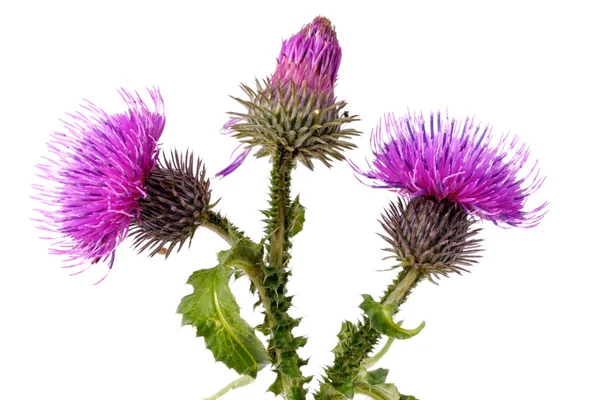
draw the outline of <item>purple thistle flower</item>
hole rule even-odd
[[[292,81],[298,88],[306,83],[310,89],[316,92],[326,92],[332,96],[341,60],[342,52],[337,40],[336,32],[327,18],[318,16],[311,23],[304,26],[299,32],[283,42],[276,69],[271,79],[271,86],[284,85]]]
[[[229,113],[235,116],[223,126],[222,133],[229,134],[241,140],[243,147],[238,147],[229,166],[217,173],[216,177],[223,177],[235,171],[243,162],[248,155],[252,147],[259,147],[255,157],[272,155],[279,146],[293,153],[295,158],[310,169],[314,168],[312,160],[316,158],[329,167],[332,159],[343,160],[342,151],[356,146],[345,140],[360,133],[352,129],[343,129],[342,125],[358,119],[340,111],[346,106],[345,102],[336,102],[334,90],[342,54],[334,28],[327,18],[319,16],[303,27],[299,32],[283,42],[274,74],[262,83],[257,80],[255,89],[241,85],[249,100],[234,98],[246,108],[247,113]]]
[[[384,124],[379,124],[372,133],[371,145],[375,158],[367,171],[362,171],[352,162],[351,167],[359,174],[375,182],[372,187],[393,189],[404,195],[412,197],[422,196],[436,199],[440,201],[444,199],[461,205],[468,213],[504,226],[529,227],[537,225],[545,213],[547,202],[529,211],[523,211],[527,197],[540,187],[545,178],[540,178],[536,162],[525,170],[530,151],[525,144],[520,144],[517,137],[503,134],[497,143],[492,143],[491,127],[477,125],[468,117],[464,122],[442,117],[438,111],[437,115],[431,114],[429,122],[421,115],[407,115],[397,119],[392,113],[384,116]]]
[[[45,179],[45,183],[33,185],[37,195],[33,197],[48,207],[38,210],[43,217],[35,221],[40,223],[39,228],[51,233],[53,242],[50,248],[50,253],[64,256],[70,267],[107,261],[109,270],[114,262],[115,248],[126,238],[130,223],[140,216],[138,200],[146,196],[145,181],[156,164],[159,151],[158,142],[165,125],[162,98],[158,89],[147,89],[154,104],[154,110],[150,110],[138,94],[131,94],[122,89],[120,93],[129,109],[124,113],[110,115],[89,101],[82,105],[83,110],[69,115],[70,121],[63,121],[67,133],[53,132],[47,145],[53,156],[45,157],[46,163],[37,166],[41,178]]]

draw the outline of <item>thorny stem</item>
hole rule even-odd
[[[407,296],[417,283],[422,274],[422,272],[415,268],[408,267],[408,271],[403,271],[399,274],[404,274],[402,278],[394,285],[390,286],[381,301],[381,304],[386,305],[392,305],[397,308],[405,301]]]
[[[215,233],[225,240],[228,244],[232,245],[236,239],[247,238],[244,233],[226,218],[219,213],[210,210],[206,212],[205,220],[202,221],[202,225]]]
[[[292,215],[291,204],[291,172],[293,168],[293,154],[283,149],[278,149],[273,158],[273,167],[271,175],[271,193],[270,208],[267,212],[267,245],[268,255],[265,270],[255,269],[245,270],[257,291],[265,310],[264,330],[270,337],[268,351],[277,374],[277,380],[271,388],[273,392],[279,392],[285,399],[302,400],[306,398],[306,391],[303,386],[308,379],[303,376],[299,368],[307,363],[298,356],[297,351],[305,342],[304,338],[295,338],[292,331],[300,321],[290,317],[288,311],[291,305],[291,298],[287,294],[286,286],[290,273],[286,268],[290,258],[289,251],[291,247],[290,232]],[[231,245],[237,240],[247,237],[225,217],[210,210],[201,224],[216,233]]]
[[[304,345],[305,338],[295,338],[292,331],[300,321],[289,316],[288,311],[291,305],[291,297],[287,296],[286,286],[290,273],[287,268],[290,257],[289,251],[291,247],[290,237],[292,216],[291,203],[291,174],[293,167],[293,154],[281,147],[276,150],[273,159],[271,178],[271,190],[270,209],[266,212],[268,225],[266,232],[267,237],[268,261],[265,273],[265,279],[266,295],[272,303],[272,314],[265,317],[265,327],[270,336],[268,349],[277,374],[277,380],[270,389],[276,393],[280,393],[286,399],[302,400],[306,398],[306,390],[302,387],[307,380],[302,374],[299,368],[307,363],[297,355],[297,349]]]
[[[354,378],[372,350],[381,338],[381,333],[371,326],[371,320],[365,316],[364,321],[357,324],[357,329],[347,338],[338,344],[339,349],[336,353],[333,366],[327,368],[325,383],[330,385],[339,390],[343,390],[348,387],[352,387]],[[423,277],[423,273],[417,269],[406,266],[398,275],[397,279],[389,286],[380,302],[384,305],[393,305],[395,314],[407,298],[411,291]],[[315,398],[320,400],[333,399],[324,389],[322,385],[320,390],[316,393]]]

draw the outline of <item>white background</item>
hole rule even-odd
[[[236,141],[218,134],[228,111],[239,110],[229,95],[241,95],[237,84],[272,74],[281,42],[319,14],[329,17],[336,27],[343,54],[336,95],[363,119],[354,126],[366,133],[355,142],[361,147],[348,155],[360,163],[368,153],[368,134],[385,111],[448,109],[456,118],[471,115],[493,124],[496,134],[511,130],[529,144],[548,180],[527,206],[550,200],[549,212],[538,228],[505,230],[484,223],[485,255],[470,274],[443,279],[438,286],[425,282],[417,288],[400,313],[409,328],[425,320],[428,326],[415,339],[397,343],[380,365],[391,368],[390,379],[404,392],[424,400],[541,399],[600,399],[599,331],[598,188],[599,101],[598,20],[591,2],[426,2],[246,2],[7,2],[0,5],[0,71],[2,251],[0,277],[0,399],[202,399],[235,378],[235,374],[214,360],[190,327],[182,327],[175,311],[181,297],[191,291],[185,280],[196,269],[215,266],[215,253],[226,244],[209,232],[200,231],[190,248],[167,259],[137,256],[126,241],[118,250],[114,269],[102,284],[92,285],[105,272],[100,266],[74,278],[61,268],[60,258],[47,255],[47,246],[31,221],[36,203],[30,199],[35,164],[41,161],[50,132],[63,128],[58,119],[75,110],[84,97],[113,112],[123,109],[116,88],[141,91],[154,84],[161,88],[167,111],[167,126],[162,138],[163,148],[192,149],[205,160],[211,175],[226,165]],[[377,218],[393,195],[360,185],[345,163],[337,163],[331,171],[318,165],[314,173],[300,167],[294,174],[293,188],[307,208],[306,229],[294,240],[291,293],[296,294],[293,315],[305,318],[296,332],[311,337],[301,354],[311,360],[304,372],[318,376],[329,362],[341,320],[358,318],[359,293],[381,294],[393,274],[376,271],[392,265],[384,257]],[[220,209],[256,239],[262,231],[258,209],[266,207],[268,166],[266,160],[250,159],[229,178],[212,182],[214,200],[221,197]],[[254,385],[229,394],[225,399],[269,399],[273,395],[264,393],[275,375],[266,368]],[[254,324],[262,318],[253,313],[245,279],[234,285],[245,316]]]

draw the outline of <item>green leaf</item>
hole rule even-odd
[[[225,267],[234,267],[241,268],[246,271],[249,271],[255,268],[262,258],[262,252],[263,248],[262,244],[258,244],[246,238],[242,238],[234,242],[229,250],[225,250],[218,253],[217,257],[220,264]]]
[[[399,400],[418,400],[417,398],[413,396],[410,396],[402,395],[402,393]]]
[[[348,398],[347,397],[334,388],[331,384],[323,383],[321,383],[320,388],[320,392],[322,396],[322,398],[329,400],[345,400]]]
[[[355,386],[353,381],[351,380],[350,380],[338,387],[338,391],[343,394],[346,398],[350,399],[354,398],[355,390]]]
[[[196,271],[190,277],[187,283],[193,286],[194,290],[192,294],[185,296],[178,307],[177,312],[182,315],[182,325],[191,325],[197,328],[197,335],[205,338],[207,348],[211,350],[216,360],[220,361],[237,372],[255,378],[258,371],[268,364],[269,360],[266,350],[250,325],[240,317],[239,307],[229,287],[229,282],[233,269],[220,265],[214,268]]]
[[[303,225],[305,221],[305,207],[300,204],[299,200],[299,196],[296,196],[291,205],[292,213],[292,219],[290,227],[290,236],[292,237],[299,233],[303,229]]]
[[[390,383],[376,385],[372,386],[367,383],[363,382],[356,382],[355,386],[357,393],[365,395],[375,400],[401,400],[402,396],[395,385]]]
[[[400,327],[402,320],[397,325],[393,320],[393,305],[383,305],[373,300],[373,298],[369,295],[362,295],[364,299],[360,306],[360,307],[370,319],[372,327],[383,334],[396,339],[408,339],[418,334],[425,326],[424,320],[416,329],[408,330]]]
[[[394,384],[384,383],[387,376],[388,370],[380,369],[368,372],[362,367],[358,372],[357,376],[355,379],[354,384],[356,393],[363,394],[375,400],[401,400],[401,395]]]
[[[269,386],[268,391],[269,391],[275,394],[275,396],[279,396],[282,393],[283,389],[283,385],[280,374],[278,375],[273,383]]]
[[[367,372],[367,380],[370,385],[376,385],[380,384],[385,383],[389,370],[383,368],[379,368],[377,369]]]

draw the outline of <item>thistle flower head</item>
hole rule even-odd
[[[201,161],[195,159],[192,153],[179,154],[174,150],[169,159],[165,156],[152,171],[146,181],[146,197],[139,200],[140,217],[135,220],[130,234],[134,239],[134,246],[141,252],[149,248],[151,256],[164,251],[167,257],[179,243],[178,251],[189,238],[190,242],[197,228],[201,225],[206,214],[210,207],[210,200],[211,192],[209,188],[210,183],[206,176],[206,171]]]
[[[381,235],[392,247],[384,249],[393,252],[402,267],[421,269],[429,276],[447,275],[448,273],[465,271],[465,267],[477,262],[481,239],[474,239],[480,229],[471,228],[476,220],[465,211],[460,205],[444,200],[440,202],[423,197],[415,197],[409,200],[399,197],[397,201],[392,203],[382,216],[381,224],[387,235]]]
[[[537,225],[545,213],[546,203],[527,211],[524,209],[527,198],[540,187],[544,179],[540,177],[536,162],[527,167],[530,152],[527,146],[520,143],[516,137],[504,133],[497,142],[492,142],[491,127],[477,125],[468,117],[464,122],[442,117],[438,111],[427,120],[421,115],[408,115],[398,118],[391,114],[385,116],[383,124],[379,124],[373,132],[371,142],[374,158],[368,170],[362,171],[355,164],[350,163],[357,173],[372,181],[372,186],[392,189],[410,197],[423,196],[459,204],[469,213],[503,226],[531,227]]]
[[[158,89],[148,90],[155,108],[151,111],[138,93],[132,94],[121,89],[120,93],[128,108],[125,113],[109,114],[90,102],[83,104],[82,109],[74,114],[67,114],[69,118],[64,121],[66,133],[53,132],[47,146],[51,155],[45,158],[45,163],[37,166],[40,177],[44,179],[44,183],[34,185],[35,199],[40,200],[46,207],[40,209],[39,228],[49,232],[53,241],[50,248],[50,253],[64,256],[70,267],[90,263],[107,262],[109,269],[113,266],[115,249],[126,237],[129,224],[140,215],[139,200],[146,196],[146,181],[156,163],[159,151],[158,141],[164,129],[165,121],[162,98]]]
[[[224,177],[239,167],[253,147],[258,147],[257,157],[272,156],[277,148],[292,152],[295,158],[310,169],[314,168],[312,160],[317,159],[329,167],[334,159],[343,160],[342,151],[356,146],[347,140],[360,133],[355,130],[343,128],[343,124],[356,121],[357,117],[342,111],[346,104],[344,101],[336,102],[334,88],[341,59],[341,49],[338,43],[335,31],[329,20],[323,17],[317,17],[288,40],[284,40],[275,71],[271,77],[262,81],[256,80],[256,88],[241,85],[247,99],[234,98],[247,109],[245,113],[229,113],[234,116],[223,127],[223,133],[232,134],[241,141],[243,147],[230,165],[216,175]]]
[[[311,23],[304,26],[299,32],[283,42],[280,54],[277,60],[277,66],[275,72],[270,80],[271,86],[284,85],[290,82],[294,83],[297,88],[305,84],[314,92],[328,92],[332,94],[341,60],[342,53],[337,38],[335,30],[327,18],[318,16]]]

